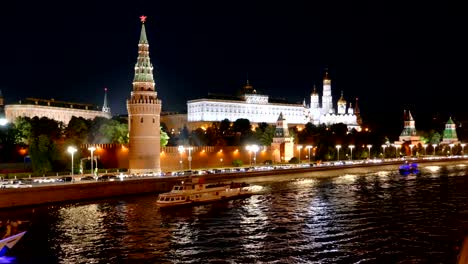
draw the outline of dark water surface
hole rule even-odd
[[[84,203],[47,206],[1,211],[0,216],[28,220],[28,232],[8,257],[0,259],[0,263],[455,263],[457,252],[455,248],[468,232],[468,167],[454,165],[445,167],[429,166],[423,167],[421,175],[401,177],[397,172],[384,171],[363,176],[349,175],[325,179],[308,178],[307,174],[287,179],[253,183],[261,188],[259,193],[249,198],[201,206],[166,210],[159,210],[155,204],[156,195],[127,197]]]

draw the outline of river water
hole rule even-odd
[[[395,171],[382,171],[365,175],[344,175],[332,178],[316,179],[309,174],[298,175],[285,179],[278,177],[271,180],[253,182],[258,188],[258,193],[248,198],[199,206],[165,210],[161,210],[155,205],[156,195],[135,196],[82,203],[53,205],[0,211],[0,217],[26,221],[28,232],[8,256],[0,259],[0,263],[455,263],[461,241],[468,233],[468,167],[461,165],[422,167],[420,175],[401,176]]]

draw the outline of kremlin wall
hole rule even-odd
[[[269,147],[261,147],[257,153],[250,152],[244,148],[230,146],[226,147],[204,146],[202,147],[193,147],[190,154],[191,158],[191,167],[193,170],[209,168],[213,168],[232,167],[233,160],[241,160],[244,166],[250,166],[249,158],[254,165],[254,157],[256,160],[256,164],[262,164],[266,161],[280,162],[279,151]],[[111,168],[128,168],[128,154],[129,150],[126,145],[116,144],[92,144],[96,149],[93,154],[98,157],[98,167]],[[187,149],[180,153],[178,147],[162,147],[160,154],[160,164],[162,172],[169,172],[185,170],[189,170],[189,154]],[[89,152],[88,148],[92,145],[83,145],[80,149],[81,151],[80,156],[85,157],[89,156]],[[308,159],[308,154],[307,150],[303,149],[301,155],[302,159]],[[182,167],[180,162],[182,160]]]

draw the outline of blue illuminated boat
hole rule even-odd
[[[4,256],[7,252],[15,246],[19,240],[23,237],[26,232],[27,231],[24,231],[19,233],[5,238],[1,240],[0,241],[0,257]]]
[[[418,174],[419,172],[418,164],[416,163],[406,163],[400,166],[399,167],[399,171],[401,175],[405,176],[411,174]]]

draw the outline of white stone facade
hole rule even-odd
[[[277,117],[282,113],[283,117],[292,125],[303,125],[310,122],[316,125],[324,124],[329,125],[343,123],[348,126],[348,129],[355,129],[360,130],[360,120],[358,108],[354,109],[351,106],[347,107],[347,103],[342,96],[337,103],[337,112],[333,106],[333,99],[331,93],[331,80],[326,76],[324,80],[322,102],[320,106],[320,99],[318,93],[314,90],[310,98],[310,108],[305,103],[301,104],[278,103],[270,101],[268,96],[254,93],[244,95],[240,97],[224,97],[207,98],[191,100],[187,102],[187,120],[189,123],[202,122],[218,122],[227,119],[232,122],[240,118],[247,119],[252,123],[259,123],[263,122],[273,124],[277,121]],[[255,91],[248,82],[249,91]]]
[[[272,124],[276,123],[278,116],[282,113],[284,117],[291,123],[296,124],[303,124],[307,123],[305,112],[306,108],[301,104],[290,104],[268,103],[268,96],[263,95],[262,97],[245,95],[245,101],[241,101],[217,99],[201,99],[191,100],[187,102],[187,122],[200,122],[207,121],[211,122],[220,121],[227,119],[232,122],[241,118],[247,119],[253,123],[259,123],[264,122]]]
[[[9,104],[5,106],[5,112],[6,118],[9,122],[13,122],[19,117],[27,117],[31,118],[36,117],[45,117],[61,122],[63,122],[66,126],[74,115],[76,117],[81,117],[87,119],[93,119],[97,117],[111,118],[112,117],[110,112],[106,112],[94,110],[90,110],[73,108],[71,104],[70,107],[63,107],[51,106],[28,104]]]

